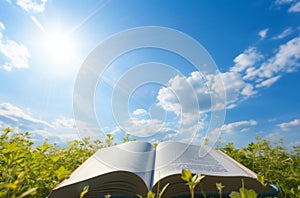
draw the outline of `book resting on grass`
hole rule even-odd
[[[48,197],[51,198],[58,198],[62,197],[79,198],[84,186],[89,186],[88,193],[84,196],[85,198],[96,197],[103,197],[108,194],[114,197],[135,197],[139,194],[146,197],[148,191],[156,192],[159,184],[161,190],[168,182],[169,184],[162,197],[170,198],[175,197],[190,197],[189,188],[181,178],[182,169],[186,169],[191,170],[194,174],[199,173],[206,176],[201,181],[200,186],[195,187],[195,197],[202,197],[202,193],[205,193],[207,197],[213,196],[220,197],[215,184],[221,182],[224,187],[222,191],[223,196],[227,196],[233,191],[238,191],[241,187],[243,178],[246,189],[252,189],[263,196],[273,196],[278,194],[278,188],[274,185],[270,183],[264,187],[261,183],[257,181],[257,175],[224,153],[207,146],[188,145],[188,144],[176,142],[167,142],[159,143],[156,148],[149,142],[130,142],[102,149],[99,150],[79,167],[66,179],[55,187]]]

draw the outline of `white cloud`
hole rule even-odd
[[[275,3],[275,4],[279,5],[288,4],[292,3],[294,0],[276,0]]]
[[[241,74],[234,72],[226,72],[221,75],[224,83],[225,89],[226,87],[226,92],[227,104],[231,104],[234,103],[239,100],[239,97],[243,89],[246,85],[245,81],[243,81]]]
[[[254,120],[250,120],[248,121],[240,121],[227,124],[224,124],[222,127],[222,131],[225,131],[226,133],[243,132],[248,131],[251,126],[253,126],[257,125],[257,122]]]
[[[56,128],[71,129],[72,129],[76,128],[75,124],[74,119],[62,118],[58,118],[60,119],[56,119],[52,124],[53,127]]]
[[[269,29],[267,28],[265,29],[264,29],[260,31],[259,32],[258,34],[262,40],[266,38],[267,34]]]
[[[74,122],[72,119],[62,118],[57,119],[52,123],[39,119],[35,118],[35,116],[20,108],[9,103],[0,103],[0,128],[12,127],[16,131],[22,131],[22,132],[26,131],[30,132],[32,138],[37,145],[43,143],[44,139],[48,138],[50,142],[54,142],[62,144],[69,140],[73,140],[79,138],[76,130],[74,126]]]
[[[5,41],[0,40],[0,53],[4,55],[6,57],[7,61],[2,65],[2,69],[9,71],[10,71],[14,68],[27,68],[29,67],[28,63],[29,57],[30,59],[30,54],[26,46],[19,44],[12,40],[3,40]]]
[[[276,39],[274,40],[278,39],[282,39],[286,37],[292,33],[293,32],[292,28],[288,28],[283,31],[283,32],[276,36],[271,39]]]
[[[159,106],[161,106],[164,110],[173,112],[177,115],[179,115],[181,111],[181,108],[178,99],[175,94],[174,94],[170,88],[164,87],[159,90],[157,98],[159,102],[158,105]]]
[[[7,71],[11,71],[14,68],[27,68],[29,67],[28,63],[30,56],[30,54],[26,46],[18,43],[12,40],[5,38],[3,38],[1,31],[0,33],[0,53],[4,56],[6,60],[2,63],[2,67],[0,61],[0,68],[1,68]],[[5,28],[3,24],[1,22],[0,25],[3,28],[0,28],[0,30],[3,30]]]
[[[252,85],[248,83],[247,82],[241,92],[241,95],[243,95],[247,98],[257,93],[256,89],[255,91],[253,86],[254,85]]]
[[[296,70],[300,65],[300,64],[296,62],[299,61],[300,57],[300,37],[297,37],[280,46],[279,50],[275,57],[270,60],[268,64],[262,67],[262,71],[266,70],[264,76],[268,77],[273,76],[271,75],[280,71],[287,72],[292,72]]]
[[[44,11],[45,9],[45,7],[47,0],[16,0],[16,4],[26,11],[28,12],[32,11],[33,12],[39,13]]]
[[[296,12],[300,12],[300,1],[292,0],[276,0],[275,3],[275,4],[280,6],[281,5],[288,4],[292,4],[288,10],[288,12],[292,12],[290,13]]]
[[[169,81],[169,87],[165,87],[159,90],[157,98],[159,102],[157,104],[165,110],[173,112],[177,115],[183,114],[183,120],[186,120],[185,115],[190,118],[194,118],[194,122],[197,116],[193,116],[193,112],[198,115],[202,112],[207,112],[215,109],[223,109],[226,104],[227,108],[234,108],[236,103],[247,98],[257,93],[257,92],[251,84],[243,80],[242,73],[234,72],[238,69],[233,69],[233,71],[222,73],[218,75],[211,74],[204,76],[199,71],[193,72],[189,77],[182,77],[176,76]],[[198,104],[192,104],[191,99],[193,94],[196,94]],[[243,66],[255,62],[254,60],[243,61]],[[191,87],[192,85],[192,93],[188,91]],[[193,111],[198,108],[199,111]]]
[[[288,144],[288,147],[293,148],[295,146],[299,146],[300,145],[300,141],[294,141],[296,142],[292,142]]]
[[[262,83],[257,84],[256,87],[257,88],[265,87],[269,87],[274,84],[277,80],[279,80],[281,76],[280,75],[278,76],[273,77],[261,82]]]
[[[184,92],[186,84],[184,83],[189,83],[199,99],[198,102],[199,106],[204,108],[200,108],[204,113],[212,110],[212,106],[211,95],[216,96],[221,90],[225,88],[226,94],[227,109],[234,108],[236,107],[238,103],[258,93],[259,89],[265,87],[269,87],[279,80],[284,73],[296,72],[300,65],[300,37],[295,37],[279,47],[275,54],[268,59],[264,59],[263,55],[257,51],[255,47],[250,47],[240,54],[234,59],[234,64],[228,72],[220,73],[222,81],[213,74],[205,75],[200,72],[196,71],[185,77],[174,77],[169,82],[169,87],[162,88],[159,93],[157,98],[159,102],[158,104],[167,111],[172,111],[179,115],[183,108],[189,110],[188,106],[183,105],[179,103],[179,98],[181,94],[187,98],[191,96],[188,92]],[[183,116],[181,122],[185,123],[183,128],[179,130],[175,137],[185,139],[189,139],[192,134],[187,132],[186,129],[195,128],[198,124],[195,120],[199,119],[199,114],[190,113],[189,115]],[[244,132],[250,129],[251,126],[257,125],[256,120],[251,120],[247,121],[242,121],[226,124],[223,125],[222,130],[228,133],[239,132]],[[282,34],[277,36],[279,38],[289,35],[290,30],[286,30]],[[279,134],[272,134],[267,138],[273,138]],[[299,121],[295,121],[290,123],[296,125]],[[282,123],[281,127],[287,126]],[[186,122],[190,120],[192,122]]]
[[[201,108],[203,110],[211,107],[207,107],[208,103],[210,104],[210,101],[206,101],[211,98],[207,98],[208,89],[205,85],[205,83],[202,79],[198,74],[201,72],[194,72],[188,77],[180,76],[176,76],[169,80],[169,86],[164,88],[160,89],[158,93],[157,100],[159,101],[157,105],[167,111],[174,112],[177,116],[186,113],[199,113]]]
[[[124,130],[132,135],[144,138],[155,135],[156,133],[160,133],[165,131],[169,131],[169,128],[167,127],[168,123],[165,122],[165,121],[157,119],[134,119],[130,120],[127,120],[126,124],[124,123],[120,126],[123,126],[121,127],[127,130]]]
[[[174,135],[173,136],[174,141],[178,141],[187,143],[191,143],[192,142],[196,144],[200,144],[201,142],[200,140],[206,135],[203,133],[201,133],[201,131],[203,128],[203,123],[199,122],[200,123],[197,123],[188,127],[183,128],[179,129],[177,133]]]
[[[230,70],[235,72],[239,72],[243,71],[247,68],[251,66],[252,66],[258,62],[262,60],[263,56],[263,55],[258,52],[257,51],[255,47],[250,47],[247,49],[242,53],[237,56],[234,60],[235,65],[233,67],[232,66]]]
[[[0,106],[0,116],[3,122],[5,119],[5,123],[16,126],[20,128],[22,127],[22,126],[27,128],[28,129],[42,129],[46,127],[53,127],[52,125],[47,122],[37,119],[33,117],[29,114],[25,112],[20,108],[10,104],[11,103],[1,103]]]
[[[222,89],[225,89],[226,95],[226,108],[228,109],[235,108],[238,103],[258,93],[258,88],[269,87],[281,78],[282,74],[285,73],[297,71],[299,66],[300,52],[300,37],[297,37],[280,46],[274,56],[266,60],[263,60],[263,55],[257,51],[255,47],[250,47],[236,57],[234,60],[235,65],[232,66],[228,72],[220,73],[220,77],[213,74],[205,75],[198,71],[193,72],[187,77],[177,76],[169,80],[169,87],[167,87],[160,89],[157,97],[159,106],[163,108],[164,110],[173,112],[178,115],[183,112],[188,112],[192,109],[195,109],[195,105],[188,104],[189,101],[192,94],[186,90],[191,86],[198,99],[198,104],[200,108],[200,112],[206,112],[215,109],[223,108],[221,104],[218,108],[216,108],[221,102],[218,98],[222,99],[222,95],[218,96],[218,93],[222,93]],[[215,99],[212,105],[212,95]],[[186,100],[181,99],[186,97]]]
[[[294,128],[299,127],[300,129],[300,119],[295,119],[295,120],[288,122],[282,123],[277,125],[281,130],[286,131],[290,130]]]
[[[204,76],[200,71],[196,71],[191,73],[188,77],[181,76],[177,76],[169,80],[169,86],[163,88],[159,90],[157,98],[158,101],[157,105],[163,109],[168,112],[173,112],[176,116],[177,120],[175,121],[180,124],[182,129],[178,132],[180,133],[193,126],[201,126],[198,124],[203,122],[203,117],[205,117],[208,112],[212,112],[216,110],[220,110],[225,108],[226,102],[225,90],[224,89],[223,82],[218,75],[211,74]],[[186,131],[185,136],[189,134]]]
[[[291,6],[288,10],[288,12],[300,12],[300,1],[296,3]]]
[[[169,139],[172,135],[172,140],[183,142],[189,142],[195,137],[194,141],[198,141],[205,136],[206,131],[204,130],[209,128],[207,125],[213,122],[210,130],[221,126],[216,126],[219,121],[215,121],[223,116],[216,118],[215,115],[207,115],[217,110],[225,109],[226,99],[225,92],[226,90],[236,93],[233,91],[236,87],[240,87],[239,82],[235,83],[230,82],[225,89],[222,82],[235,77],[235,72],[231,77],[231,73],[209,74],[204,74],[199,71],[194,71],[188,77],[180,76],[176,76],[169,80],[168,87],[161,88],[158,93],[157,99],[158,101],[157,105],[167,111],[173,112],[178,120],[173,120],[167,125],[177,133],[168,134]],[[206,121],[209,116],[211,119],[209,123]],[[219,76],[226,76],[223,80]],[[174,126],[175,125],[179,127],[176,130]],[[238,78],[242,79],[239,75]]]
[[[140,109],[136,109],[133,113],[133,115],[138,116],[142,116],[146,114],[148,112],[144,109],[138,108]]]
[[[220,75],[222,79],[224,86],[224,88],[221,84],[221,83],[215,80],[209,80],[212,84],[211,83],[210,88],[211,86],[213,91],[217,93],[221,91],[220,89],[221,89],[225,88],[226,98],[226,107],[227,109],[234,108],[238,102],[247,98],[257,93],[257,92],[251,84],[243,80],[243,77],[241,73],[233,71],[222,73]],[[215,78],[216,76],[212,75],[214,76],[207,77],[210,78]],[[224,96],[220,96],[220,101],[223,97]],[[216,106],[220,105],[217,102]]]
[[[300,57],[300,37],[297,37],[280,46],[278,51],[275,55],[275,56],[269,59],[263,63],[260,67],[256,68],[253,67],[246,70],[246,74],[243,78],[246,80],[255,80],[255,81],[267,79],[279,75],[277,74],[281,72],[285,72],[287,73],[296,71],[300,65],[298,61],[299,61]]]
[[[263,138],[269,140],[272,142],[277,142],[281,140],[279,139],[285,138],[278,132],[274,132],[276,133],[270,133]]]
[[[4,24],[1,22],[0,23],[0,30],[4,30],[5,28]]]
[[[172,122],[164,122],[158,119],[151,120],[143,117],[134,118],[133,120],[127,121],[126,131],[133,131],[136,136],[152,136],[154,131],[162,135],[160,137],[170,137],[180,140],[188,140],[192,134],[190,130],[195,131],[195,129],[203,129],[207,120],[201,118],[201,116],[208,118],[207,113],[217,109],[225,108],[221,101],[225,96],[219,93],[226,92],[226,107],[228,109],[236,107],[238,103],[258,93],[259,89],[265,87],[269,87],[279,80],[281,76],[285,73],[297,71],[299,66],[300,52],[300,37],[297,37],[280,46],[273,56],[267,59],[254,47],[250,47],[240,54],[234,60],[234,64],[228,72],[216,74],[205,74],[198,71],[194,71],[188,76],[175,76],[169,80],[167,87],[161,88],[158,92],[156,106],[161,108],[168,112],[173,112],[177,120]],[[228,133],[239,132],[245,132],[252,126],[258,125],[255,120],[235,122],[223,125],[222,130]],[[147,111],[143,109],[136,109],[133,113],[134,116],[144,115]],[[197,96],[196,104],[191,103],[193,95]],[[176,130],[174,126],[177,124],[182,125]],[[200,134],[202,138],[204,134]],[[198,107],[200,109],[195,111]]]
[[[80,138],[77,133],[71,133],[68,131],[62,131],[58,134],[54,131],[50,131],[46,130],[42,129],[44,130],[33,130],[29,131],[30,133],[30,137],[36,145],[42,145],[46,138],[49,143],[55,143],[59,145],[65,146],[69,140],[70,141],[77,139],[77,140],[80,139]]]

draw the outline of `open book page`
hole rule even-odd
[[[170,175],[177,174],[181,174],[182,169],[188,169],[195,173],[200,173],[205,175],[218,176],[243,176],[256,178],[256,174],[238,163],[225,154],[212,148],[207,146],[203,146],[189,145],[184,143],[174,142],[164,142],[157,146],[154,177],[154,184],[160,179]]]
[[[92,157],[91,157],[72,173],[69,178],[65,180],[59,185],[55,188],[58,188],[75,183],[89,179],[107,173],[118,171],[126,171],[131,172],[136,174],[143,179],[147,187],[149,188],[151,184],[152,176],[153,172],[154,160],[155,155],[153,147],[150,143],[144,142],[129,142],[127,143],[98,150]]]

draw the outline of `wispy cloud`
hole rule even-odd
[[[295,146],[299,146],[300,145],[300,141],[295,141],[290,143],[289,142],[288,147],[290,147],[291,148]]]
[[[146,114],[148,112],[144,109],[138,108],[140,109],[136,109],[133,113],[133,115],[137,116],[141,116]]]
[[[127,126],[125,126],[125,122],[123,125],[122,123],[122,128],[125,128],[127,132],[129,132],[131,135],[136,136],[142,138],[147,138],[155,135],[158,133],[167,132],[172,129],[167,127],[167,125],[168,123],[163,120],[157,119],[134,119],[130,120],[127,120]]]
[[[74,119],[70,119],[62,117],[63,118],[59,118],[55,120],[52,124],[53,127],[57,129],[59,128],[64,129],[74,129],[76,128],[75,124]]]
[[[265,39],[267,35],[269,29],[267,28],[265,29],[264,29],[260,31],[259,31],[258,35],[259,35],[261,40]]]
[[[227,124],[224,124],[222,127],[222,131],[226,132],[227,133],[241,132],[245,132],[249,130],[251,126],[253,126],[257,125],[257,122],[254,120],[251,120],[247,121],[240,121]]]
[[[16,130],[21,131],[26,131],[30,132],[31,136],[35,143],[39,144],[43,142],[46,137],[51,142],[62,143],[63,145],[66,141],[71,140],[78,139],[79,137],[75,128],[74,120],[62,117],[56,119],[52,122],[48,122],[41,119],[36,118],[36,116],[26,111],[21,108],[16,106],[9,103],[0,103],[0,127],[2,128],[11,127]]]
[[[281,6],[282,5],[291,5],[288,10],[288,12],[292,13],[295,12],[300,12],[300,1],[294,0],[276,0],[275,3],[275,5]]]
[[[286,131],[293,129],[297,127],[300,128],[300,119],[296,119],[294,120],[293,120],[289,122],[285,122],[277,125],[281,130]]]
[[[275,83],[281,76],[279,75],[280,76],[276,76],[263,81],[255,86],[257,87],[255,88],[268,87],[269,87]]]
[[[277,142],[281,140],[280,139],[284,138],[284,136],[278,132],[273,132],[275,133],[270,133],[265,136],[264,139],[265,139],[269,140],[273,142]]]
[[[28,12],[32,12],[39,13],[43,12],[45,9],[46,4],[47,0],[16,0],[16,4],[26,11]]]
[[[280,73],[296,72],[300,65],[298,61],[300,60],[300,37],[297,37],[280,46],[278,51],[274,56],[262,63],[260,67],[252,67],[248,68],[244,77],[242,77],[246,80],[253,80],[257,82],[272,78]]]
[[[26,127],[24,128],[25,130],[32,129],[42,129],[46,127],[53,127],[52,125],[47,122],[37,119],[33,117],[29,114],[25,112],[20,108],[9,103],[1,103],[0,106],[0,114],[1,120],[10,125],[16,126],[20,128]]]
[[[278,39],[282,39],[286,37],[292,33],[293,33],[293,32],[292,28],[288,28],[283,31],[283,32],[276,36],[271,39],[276,39],[274,40]]]
[[[278,5],[289,4],[295,1],[293,0],[276,0],[275,3],[276,4]]]
[[[18,42],[9,39],[3,36],[1,30],[4,30],[5,28],[4,24],[0,22],[0,52],[4,57],[4,62],[0,63],[0,68],[6,70],[6,71],[10,71],[14,68],[27,68],[29,67],[28,62],[31,55],[30,55],[29,51],[25,45],[17,43]]]
[[[288,12],[300,12],[300,1],[296,3],[291,6],[288,10]]]
[[[1,22],[0,23],[0,30],[4,30],[5,28],[4,24]]]

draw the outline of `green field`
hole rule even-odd
[[[30,133],[13,132],[9,127],[1,131],[0,142],[0,197],[46,197],[54,186],[61,181],[89,157],[97,150],[114,144],[114,138],[109,134],[105,142],[96,141],[91,143],[87,138],[81,141],[76,140],[69,142],[67,147],[61,147],[55,144],[51,144],[46,141],[41,145],[35,146],[33,141],[30,137]],[[258,174],[263,176],[269,181],[280,187],[280,192],[279,197],[300,197],[300,146],[296,146],[288,150],[284,145],[283,140],[280,142],[273,142],[257,137],[255,142],[249,143],[246,147],[240,148],[236,148],[232,142],[223,147],[218,148],[220,149]],[[130,137],[127,136],[123,142],[130,141]]]

